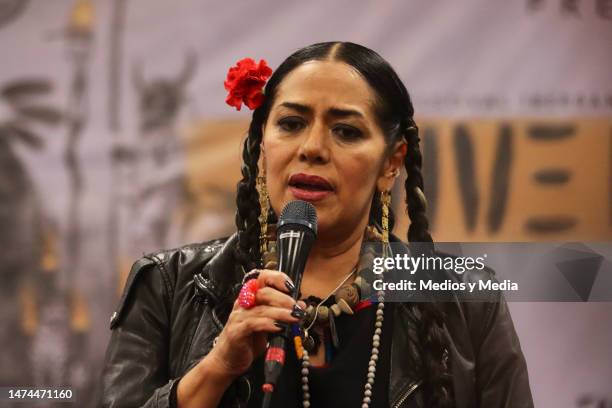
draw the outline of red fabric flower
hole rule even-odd
[[[241,110],[242,103],[252,110],[257,108],[262,104],[264,96],[262,90],[266,82],[272,73],[272,69],[268,67],[266,61],[262,59],[258,65],[252,58],[246,58],[237,62],[237,65],[229,69],[224,85],[228,93],[226,100],[227,104],[234,107],[238,110]]]

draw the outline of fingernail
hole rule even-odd
[[[285,324],[275,321],[274,324],[276,326],[282,329],[285,329],[286,325],[285,327]]]
[[[291,316],[301,319],[302,318],[305,316],[305,312],[299,305],[295,304],[291,313]]]
[[[284,281],[286,287],[292,294],[295,290],[295,286],[291,281],[287,279],[287,280]]]

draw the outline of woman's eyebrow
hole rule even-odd
[[[284,102],[278,105],[281,107],[284,107],[295,110],[303,114],[308,114],[314,112],[312,108],[306,105],[301,104],[292,102]]]
[[[355,116],[360,118],[364,118],[364,115],[360,112],[356,110],[351,109],[337,108],[330,108],[326,113],[330,116],[336,117],[343,118],[351,116]],[[284,102],[278,105],[284,107],[295,110],[303,114],[310,114],[314,111],[311,107],[299,103],[291,102]]]
[[[348,109],[334,108],[330,108],[327,113],[331,116],[342,118],[346,117],[355,116],[360,118],[364,118],[364,115],[360,112],[356,110]]]

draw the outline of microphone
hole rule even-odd
[[[316,237],[317,229],[317,220],[316,209],[311,203],[299,200],[288,202],[282,211],[277,226],[277,239],[276,244],[279,257],[279,270],[288,275],[295,285],[294,293],[292,293],[293,299],[297,300],[305,266],[308,256]],[[282,331],[270,335],[264,365],[264,384],[262,388],[264,392],[263,407],[269,407],[273,390],[280,376],[285,361],[286,345],[291,333],[291,326],[285,323]]]

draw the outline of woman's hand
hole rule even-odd
[[[255,358],[265,351],[268,334],[281,331],[277,323],[296,323],[303,317],[305,305],[301,300],[297,304],[290,295],[293,290],[293,284],[286,274],[278,271],[268,270],[260,270],[257,279],[259,288],[256,292],[255,306],[249,309],[245,309],[239,305],[238,300],[234,302],[233,308],[225,326],[218,338],[215,346],[208,355],[211,364],[216,364],[219,369],[232,376],[237,376],[245,372],[250,366]]]
[[[205,357],[179,381],[177,389],[177,403],[180,408],[199,407],[197,408],[216,407],[226,389],[236,377],[245,372],[257,356],[264,352],[268,334],[281,331],[281,327],[277,326],[276,322],[294,323],[304,316],[305,303],[301,301],[295,302],[289,294],[293,289],[293,283],[283,272],[269,270],[260,270],[254,308],[245,309],[236,301],[227,322],[211,352]]]

